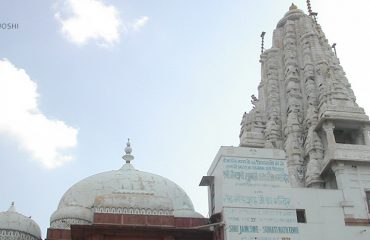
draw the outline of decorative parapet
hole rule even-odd
[[[0,229],[0,240],[41,240],[41,239],[34,236],[30,234],[24,232],[8,229]]]
[[[60,219],[54,220],[51,224],[50,228],[55,229],[70,229],[70,226],[73,225],[81,225],[92,224],[92,222],[85,220],[81,219],[77,219],[65,218],[64,219]]]
[[[112,207],[114,208],[106,207],[97,207],[99,208],[94,208],[94,213],[101,213],[120,214],[124,214],[143,215],[166,215],[170,216],[173,215],[173,210],[171,209],[154,209],[134,208],[124,208]]]

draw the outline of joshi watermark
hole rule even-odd
[[[0,31],[3,30],[15,30],[19,29],[19,25],[18,23],[10,22],[0,22]]]

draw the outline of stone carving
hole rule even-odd
[[[306,178],[306,185],[310,185],[314,184],[315,185],[311,187],[321,187],[323,181],[320,175],[321,170],[321,166],[320,162],[322,161],[323,157],[323,145],[321,140],[317,133],[314,129],[314,126],[313,126],[309,128],[304,146],[305,150],[305,155],[308,159]]]
[[[304,78],[306,79],[304,79],[306,82],[310,80],[314,81],[314,67],[310,62],[306,64],[304,68]]]
[[[301,165],[300,164],[297,168],[297,175],[300,181],[302,181],[305,176],[306,169],[305,166]]]
[[[266,79],[267,83],[265,87],[270,100],[266,102],[266,113],[267,117],[266,128],[264,133],[266,138],[265,147],[270,148],[281,148],[282,144],[281,129],[281,118],[280,95],[279,68],[279,62],[277,56],[277,51],[268,51],[266,58]]]
[[[301,126],[301,125],[303,121],[302,115],[298,108],[295,108],[290,111],[289,112],[287,119],[288,131],[288,133],[291,133],[299,131],[302,129]]]
[[[252,95],[251,96],[252,99],[251,102],[253,106],[254,109],[257,103],[258,103],[258,99],[256,98],[254,94]]]
[[[241,126],[241,131],[240,129],[239,139],[243,134],[243,133],[251,130],[250,119],[248,121],[248,115],[245,111],[244,113],[240,124]]]
[[[288,83],[286,88],[287,88],[286,92],[288,96],[293,98],[297,98],[297,99],[302,97],[301,92],[301,90],[299,84],[293,81],[291,81]]]
[[[255,147],[262,147],[264,146],[265,138],[264,139],[265,124],[264,115],[258,109],[258,105],[255,106],[257,107],[253,109],[248,113],[243,114],[243,116],[241,124],[241,130],[239,135],[240,141],[240,145],[242,146]]]
[[[285,74],[286,78],[297,78],[298,76],[298,68],[295,66],[289,65],[286,70]]]
[[[266,128],[265,132],[266,138],[266,143],[265,147],[270,148],[280,148],[281,146],[280,136],[281,136],[280,132],[280,128],[277,123],[276,120],[277,119],[269,119],[266,124]]]

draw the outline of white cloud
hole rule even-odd
[[[24,70],[16,68],[13,64],[6,59],[0,60],[0,110],[1,114],[0,121],[0,133],[15,138],[20,145],[22,149],[30,153],[32,157],[43,165],[48,168],[53,168],[61,165],[73,159],[71,155],[62,152],[76,146],[77,142],[77,136],[78,130],[67,125],[62,121],[48,118],[39,110],[37,101],[39,96],[37,92],[37,83],[33,82]]]
[[[117,43],[120,38],[120,28],[122,24],[117,9],[112,5],[105,4],[100,0],[65,0],[61,10],[56,12],[55,16],[62,26],[62,33],[72,42],[81,45],[85,44],[91,40],[95,40],[101,45],[108,46]]]
[[[138,31],[147,24],[147,23],[149,19],[149,17],[148,16],[144,16],[138,19],[133,23],[132,27],[134,31]]]

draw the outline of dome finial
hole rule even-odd
[[[16,212],[14,201],[10,203],[12,204],[11,205],[8,210],[10,212]]]
[[[125,163],[130,163],[134,158],[134,157],[132,154],[131,156],[132,150],[130,142],[130,140],[128,137],[128,140],[126,144],[125,150],[125,154],[122,158],[127,162]]]
[[[289,8],[289,10],[294,10],[299,9],[297,7],[293,2]]]

